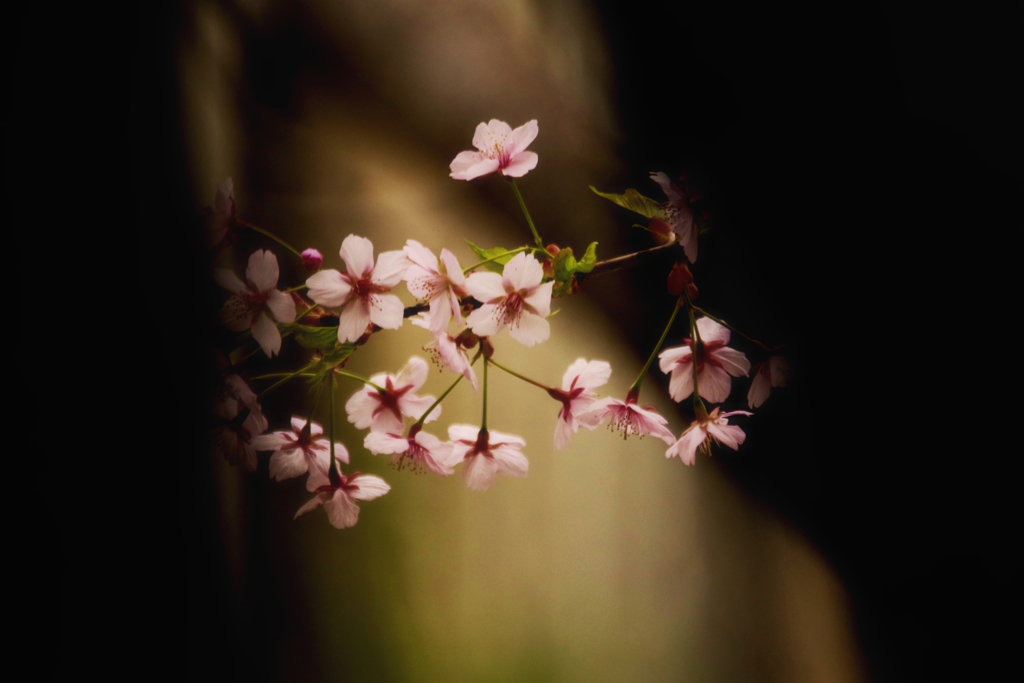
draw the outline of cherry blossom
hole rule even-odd
[[[504,267],[502,276],[491,272],[479,272],[471,274],[466,281],[466,288],[471,296],[484,304],[468,316],[467,323],[475,334],[484,337],[493,336],[507,326],[512,338],[529,347],[546,340],[550,337],[550,326],[545,317],[549,316],[553,281],[542,284],[543,270],[535,258],[524,253],[514,255]]]
[[[398,470],[407,466],[416,471],[421,471],[425,468],[441,476],[447,476],[453,473],[452,448],[451,443],[442,443],[436,436],[417,429],[415,433],[407,438],[397,434],[371,431],[364,439],[364,448],[375,454],[393,454],[392,462]]]
[[[223,305],[220,316],[223,323],[232,331],[239,332],[251,329],[253,338],[257,341],[267,356],[271,357],[279,353],[282,341],[281,335],[273,319],[282,322],[293,322],[296,315],[295,303],[291,296],[276,289],[279,273],[278,260],[271,251],[258,250],[250,256],[246,271],[247,282],[243,283],[233,272],[225,269],[217,269],[214,274],[217,283],[234,294]]]
[[[559,413],[554,438],[554,447],[559,450],[567,444],[572,434],[582,425],[592,430],[600,424],[601,415],[591,411],[598,399],[592,390],[607,383],[611,373],[611,366],[606,361],[588,361],[580,357],[571,365],[563,376],[562,389],[550,389],[549,394],[554,398],[562,402],[563,406]]]
[[[370,378],[371,383],[382,388],[383,392],[368,384],[349,399],[345,407],[349,421],[358,429],[370,429],[375,432],[402,433],[404,425],[403,416],[418,419],[434,402],[434,396],[417,397],[414,393],[425,383],[428,373],[427,363],[419,357],[412,357],[401,371],[395,376],[388,374],[379,374]],[[437,405],[423,422],[433,421],[440,416],[441,406]]]
[[[666,206],[668,222],[679,241],[683,246],[687,259],[692,263],[696,262],[697,252],[698,232],[693,223],[693,213],[690,207],[687,195],[663,172],[651,172],[650,177],[662,188],[668,199]]]
[[[539,131],[536,119],[532,120],[514,130],[505,122],[493,119],[488,123],[481,123],[477,126],[472,143],[479,151],[461,151],[450,164],[451,177],[455,179],[470,180],[497,171],[508,177],[521,177],[534,168],[538,162],[538,154],[525,150],[537,136]]]
[[[734,450],[738,450],[738,446],[744,442],[745,434],[739,426],[728,424],[728,417],[739,414],[749,416],[753,414],[747,411],[733,411],[722,413],[717,407],[708,415],[706,420],[698,420],[691,424],[675,443],[666,452],[666,458],[678,456],[685,465],[694,465],[697,451],[700,446],[708,441],[707,452],[710,453],[710,441],[721,443]]]
[[[701,398],[713,403],[720,403],[727,399],[731,389],[731,376],[746,376],[751,365],[743,353],[726,346],[730,338],[730,330],[709,318],[703,317],[696,321],[703,348],[698,347],[697,362],[698,391]],[[681,401],[693,393],[693,375],[692,371],[693,353],[690,339],[684,339],[685,345],[666,349],[659,354],[659,366],[663,372],[671,373],[669,389],[670,396],[676,401]]]
[[[448,431],[452,449],[450,463],[464,462],[463,475],[467,487],[472,490],[482,491],[490,488],[497,474],[521,478],[527,475],[530,464],[520,451],[525,445],[525,441],[517,436],[487,430],[468,425],[451,425]]]
[[[293,517],[296,518],[322,505],[331,525],[339,529],[351,527],[357,523],[359,514],[358,501],[367,501],[375,499],[390,491],[390,486],[377,476],[363,474],[356,472],[347,477],[338,470],[333,478],[317,467],[310,475],[307,485],[308,489],[316,492],[316,496],[300,508]]]
[[[429,302],[430,312],[428,318],[431,331],[444,331],[453,315],[458,326],[463,323],[460,307],[459,297],[466,295],[465,284],[466,280],[457,258],[447,249],[442,249],[439,262],[432,252],[417,241],[410,239],[404,249],[405,256],[413,263],[406,272],[404,278],[411,293],[418,299]]]
[[[330,442],[326,439],[316,439],[324,433],[322,427],[318,424],[301,417],[291,417],[291,431],[280,431],[262,435],[254,439],[253,444],[257,451],[274,451],[269,462],[269,473],[271,478],[279,481],[299,476],[318,465],[325,470],[329,465]],[[349,460],[347,451],[341,443],[335,442],[336,457],[346,464]]]
[[[214,403],[213,410],[217,423],[214,427],[213,440],[214,449],[220,452],[231,465],[243,465],[250,471],[257,470],[257,454],[254,439],[268,428],[267,420],[263,415],[256,395],[240,376],[232,374],[226,377],[218,390]]]
[[[670,444],[675,443],[675,437],[667,427],[667,420],[658,414],[652,406],[641,407],[630,401],[623,401],[612,398],[605,398],[595,402],[589,412],[579,416],[580,421],[588,423],[595,420],[599,423],[605,418],[609,418],[609,426],[612,430],[620,432],[624,439],[635,434],[641,438],[650,434]]]
[[[790,370],[789,364],[783,356],[771,356],[767,362],[758,363],[754,368],[754,378],[751,383],[747,396],[748,406],[753,409],[758,408],[768,398],[771,388],[785,386]]]
[[[398,296],[387,293],[401,281],[410,264],[402,251],[392,251],[380,253],[374,266],[372,242],[364,237],[349,235],[344,240],[339,252],[347,267],[347,274],[333,269],[323,270],[312,275],[306,280],[310,297],[318,304],[333,307],[342,306],[337,337],[342,342],[355,342],[362,336],[371,322],[384,329],[399,329],[404,319],[404,307]]]
[[[236,229],[236,208],[233,193],[233,182],[231,178],[227,178],[217,188],[214,200],[214,205],[207,224],[207,246],[214,249],[230,239],[232,230]]]
[[[454,337],[450,335],[445,331],[431,331],[435,340],[423,346],[423,350],[429,354],[437,366],[458,374],[462,374],[471,384],[473,388],[477,390],[477,380],[472,365],[462,341],[465,335],[461,334]],[[426,316],[409,319],[411,324],[430,330],[430,323]]]

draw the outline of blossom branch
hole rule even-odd
[[[300,252],[285,241],[274,234],[264,229],[244,221],[240,220],[236,222],[239,226],[247,228],[265,236],[275,241],[301,259],[302,257],[301,252]]]
[[[416,431],[419,431],[426,419],[432,412],[447,396],[463,378],[461,374],[429,407],[409,429],[409,437],[415,436]]]
[[[492,359],[490,363],[507,373],[519,379],[544,390],[550,392],[552,388],[526,377],[500,364]]]
[[[627,394],[627,402],[631,397],[634,402],[638,396],[641,385],[643,380],[664,342],[671,328],[678,313],[683,298],[679,298],[676,302],[669,320],[651,354],[647,360],[635,382],[631,386]]]
[[[621,269],[636,266],[661,257],[673,251],[677,251],[680,246],[676,241],[666,245],[661,245],[629,254],[597,262],[589,273],[580,272],[576,274],[577,282],[581,283],[585,280]]]

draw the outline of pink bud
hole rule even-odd
[[[310,272],[315,272],[321,267],[323,260],[321,253],[316,249],[312,248],[308,248],[301,253],[303,267]]]

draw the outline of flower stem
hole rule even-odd
[[[479,267],[509,255],[519,253],[527,250],[534,249],[534,247],[527,246],[523,246],[503,253],[484,260],[469,267],[463,269],[463,273],[465,274]]]
[[[492,359],[489,362],[509,374],[546,391],[550,391],[552,388],[528,378],[500,364]]]
[[[784,344],[779,346],[771,347],[748,335],[721,319],[696,306],[691,304],[693,310],[735,332],[749,341],[756,344],[766,351],[770,353],[782,348]]]
[[[271,391],[279,386],[300,375],[310,368],[307,366],[296,371],[285,375],[279,380],[259,393],[257,397],[261,398]]]
[[[294,376],[293,373],[278,372],[280,373],[266,373],[251,377],[253,381],[265,379]],[[311,377],[315,376],[314,373],[305,373],[298,376],[307,377]]]
[[[592,270],[587,273],[577,273],[577,282],[621,269],[642,264],[666,254],[680,246],[676,241],[666,245],[662,245],[598,262],[594,266]]]
[[[320,394],[324,384],[320,384],[317,389],[312,406],[310,409],[304,429],[311,429],[310,425],[312,424],[312,418],[316,408]]]
[[[378,391],[383,393],[387,390],[375,384],[369,380],[354,374],[336,368],[331,369],[335,374],[369,385]]]
[[[244,221],[237,221],[238,225],[247,228],[265,236],[275,241],[290,251],[301,259],[301,253],[289,244],[274,234],[264,229]]]
[[[543,243],[539,235],[521,194],[518,188],[514,178],[509,178],[511,186],[512,187],[521,209],[531,230],[536,244],[539,249],[544,249]]]
[[[329,410],[330,450],[330,457],[328,477],[332,485],[338,481],[337,467],[335,457],[335,424],[334,385],[332,376],[328,375],[325,379],[325,382],[330,382],[331,386],[329,389]]]
[[[439,405],[463,378],[461,374],[433,403],[410,428],[410,434],[412,429],[423,424],[432,411]]]
[[[673,323],[678,313],[682,299],[676,301],[669,320],[652,352],[636,380],[630,388],[626,395],[638,395],[643,380],[664,342]]]
[[[490,362],[485,356],[484,361],[484,366],[483,373],[484,377],[483,388],[483,412],[481,426],[481,431],[487,432],[487,410],[488,404],[487,400],[488,394],[488,367]]]
[[[283,290],[285,294],[303,290],[307,288],[307,286],[304,282],[303,284]]]

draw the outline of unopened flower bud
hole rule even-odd
[[[676,240],[676,236],[669,224],[657,218],[650,218],[648,228],[657,243],[663,245],[672,243]]]
[[[549,244],[544,250],[552,257],[543,261],[542,264],[543,273],[546,278],[553,279],[554,277],[554,268],[553,266],[555,258],[561,250],[556,244]]]
[[[680,261],[675,264],[669,274],[667,284],[669,293],[676,296],[681,294],[685,286],[693,283],[693,277],[685,261]]]
[[[302,263],[303,267],[309,272],[315,272],[320,269],[323,261],[323,258],[320,252],[314,248],[308,248],[301,253]]]

